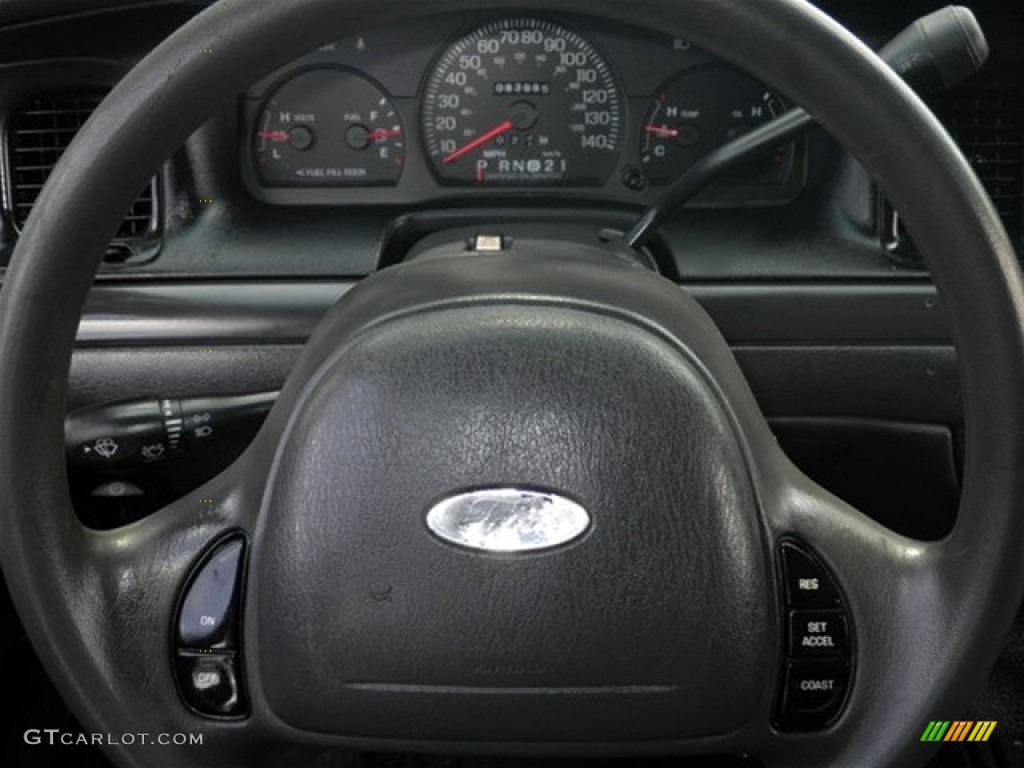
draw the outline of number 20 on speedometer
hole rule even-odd
[[[485,25],[457,40],[445,50],[428,79],[422,113],[422,132],[434,172],[442,183],[457,185],[521,186],[596,186],[604,184],[617,164],[623,133],[623,96],[610,67],[588,40],[561,26],[541,19],[517,18]]]

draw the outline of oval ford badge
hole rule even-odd
[[[468,492],[444,499],[429,510],[426,520],[428,528],[442,540],[464,548],[495,553],[518,553],[548,549],[569,543],[583,534],[590,524],[590,516],[582,506],[557,494],[509,488],[499,488]]]

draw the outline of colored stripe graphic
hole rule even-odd
[[[949,721],[930,721],[920,740],[924,742],[929,742],[940,741],[945,734],[950,725]]]
[[[970,728],[974,725],[973,721],[954,721],[951,726],[946,736],[943,740],[947,742],[954,742],[963,741],[968,733]]]
[[[940,741],[949,742],[981,742],[988,741],[997,725],[997,721],[930,721],[920,739],[923,742],[936,742]]]
[[[987,741],[990,737],[997,723],[996,721],[979,721],[968,738],[969,741],[974,741],[978,742]]]

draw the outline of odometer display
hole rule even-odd
[[[621,148],[623,98],[611,69],[589,41],[562,26],[541,19],[517,18],[488,24],[457,40],[443,53],[427,82],[422,113],[424,142],[435,173],[442,183],[489,186],[598,186],[604,184],[616,166]]]

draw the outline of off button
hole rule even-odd
[[[236,718],[245,716],[247,712],[243,685],[236,656],[231,653],[210,653],[179,652],[177,659],[177,672],[179,687],[187,703],[200,714],[213,717]]]
[[[849,634],[846,616],[842,611],[798,611],[790,612],[789,655],[794,658],[845,657],[850,654]]]

